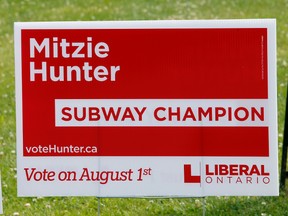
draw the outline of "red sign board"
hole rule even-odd
[[[169,24],[168,22],[119,22],[119,26],[112,22],[78,25],[59,23],[49,23],[42,26],[36,23],[17,25],[17,42],[20,46],[14,49],[21,53],[15,58],[19,65],[16,77],[19,95],[16,101],[21,100],[18,114],[22,119],[17,128],[21,130],[18,156],[22,158],[62,158],[86,157],[101,158],[157,157],[174,158],[178,157],[199,158],[223,157],[228,158],[270,158],[276,152],[275,141],[270,138],[276,136],[276,120],[270,118],[276,116],[275,95],[275,75],[273,58],[273,21],[234,22],[197,22],[188,21]],[[186,175],[190,165],[185,165]],[[27,168],[26,173],[26,182],[29,175]]]

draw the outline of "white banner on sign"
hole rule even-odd
[[[267,120],[269,111],[268,100],[262,99],[252,99],[248,100],[240,99],[235,100],[205,99],[144,99],[66,99],[62,100],[58,99],[55,102],[55,122],[57,127],[94,126],[162,126],[252,126],[268,126]]]
[[[86,196],[113,197],[161,196],[174,196],[179,193],[183,197],[190,197],[196,194],[199,196],[219,196],[225,194],[229,195],[233,189],[233,195],[243,196],[246,195],[268,195],[272,193],[277,193],[276,185],[278,180],[273,176],[277,176],[277,169],[274,170],[272,161],[265,158],[257,157],[253,158],[233,157],[220,158],[220,157],[124,157],[103,157],[99,158],[91,157],[79,158],[81,157],[61,158],[55,158],[51,160],[47,157],[43,159],[37,158],[34,159],[30,158],[25,159],[25,168],[20,164],[19,175],[19,181],[24,183],[30,187],[19,185],[21,190],[18,191],[20,196],[40,196],[44,194],[47,196],[81,196],[85,194]],[[77,166],[70,163],[72,159]],[[32,192],[30,188],[34,189]]]

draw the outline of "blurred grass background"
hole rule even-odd
[[[229,19],[264,18],[277,18],[277,63],[278,97],[279,148],[279,165],[281,161],[281,151],[283,139],[283,131],[285,110],[286,90],[288,78],[288,0],[236,0],[232,1],[226,0],[201,0],[197,1],[177,0],[97,0],[53,0],[49,1],[43,0],[0,0],[0,166],[2,174],[2,182],[4,215],[97,215],[98,199],[91,197],[56,197],[44,198],[40,197],[30,198],[17,198],[16,177],[16,152],[15,129],[14,56],[13,31],[13,23],[17,21],[89,21],[112,20],[162,20]],[[288,204],[287,191],[282,191],[280,197],[223,197],[164,199],[134,198],[122,199],[118,198],[100,199],[101,215],[202,215],[202,204],[206,202],[206,215],[288,215]]]

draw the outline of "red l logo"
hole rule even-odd
[[[192,171],[191,164],[184,164],[184,183],[200,183],[201,181],[201,176],[192,176]]]

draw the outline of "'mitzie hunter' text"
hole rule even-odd
[[[92,37],[87,37],[87,40],[83,42],[69,41],[65,38],[60,39],[57,37],[53,37],[53,39],[49,38],[45,38],[40,42],[34,38],[30,38],[30,81],[33,82],[38,80],[43,82],[48,81],[59,82],[68,81],[85,81],[90,82],[94,80],[102,82],[105,81],[116,81],[116,75],[120,70],[120,65],[115,66],[113,65],[109,67],[101,65],[96,66],[92,66],[89,61],[85,61],[81,66],[75,65],[57,65],[59,66],[50,65],[47,61],[43,61],[39,64],[34,62],[36,55],[44,54],[45,59],[56,58],[62,58],[66,59],[71,58],[79,59],[83,58],[88,59],[92,59],[95,57],[99,59],[103,59],[108,57],[110,52],[109,45],[104,42],[93,43]]]

